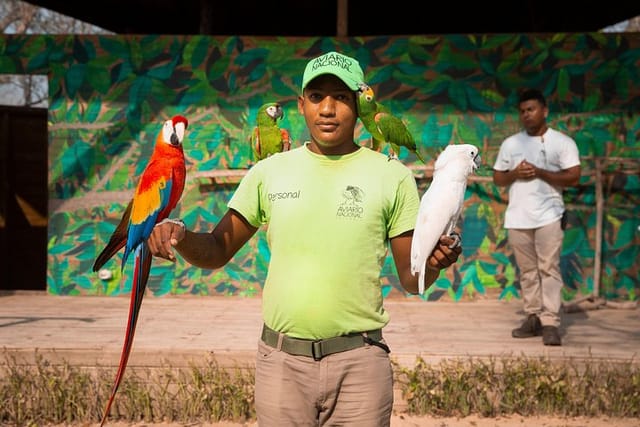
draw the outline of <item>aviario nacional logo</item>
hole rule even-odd
[[[363,205],[365,194],[363,190],[356,186],[347,185],[342,193],[343,201],[338,207],[336,216],[351,219],[359,219],[363,217],[364,212]]]

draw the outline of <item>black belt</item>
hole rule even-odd
[[[310,340],[290,337],[274,330],[264,324],[261,337],[266,344],[289,354],[311,357],[315,360],[319,360],[328,355],[354,349],[365,346],[366,344],[379,346],[389,353],[390,351],[388,346],[380,341],[382,340],[382,332],[380,329],[361,333],[356,333],[320,340]]]

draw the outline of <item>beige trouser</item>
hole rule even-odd
[[[508,229],[508,236],[509,243],[513,251],[519,271],[519,276],[525,314],[537,314],[543,326],[560,326],[561,291],[563,283],[560,267],[560,258],[564,234],[559,220],[545,226],[534,229]]]
[[[356,349],[329,355],[318,361],[306,356],[294,356],[269,346],[259,339],[256,366],[255,393],[255,403],[258,425],[262,427],[311,426],[355,426],[370,427],[389,426],[393,403],[393,372],[388,354],[380,347],[367,345]]]

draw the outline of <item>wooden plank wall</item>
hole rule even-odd
[[[47,239],[47,150],[47,109],[35,108],[0,106],[0,290],[46,290]]]

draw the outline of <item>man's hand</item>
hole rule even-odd
[[[150,250],[153,256],[163,258],[175,262],[174,248],[179,242],[183,240],[186,234],[186,229],[184,224],[181,220],[169,219],[165,219],[155,226],[147,241]]]
[[[456,244],[456,239],[451,236],[442,235],[439,240],[438,243],[430,255],[427,260],[427,268],[434,270],[438,270],[446,268],[455,263],[462,251],[462,247],[460,239]]]
[[[526,161],[527,160],[522,160],[518,165],[515,170],[516,170],[516,175],[517,179],[524,180],[529,180],[533,179],[537,177],[537,169],[535,165]]]

